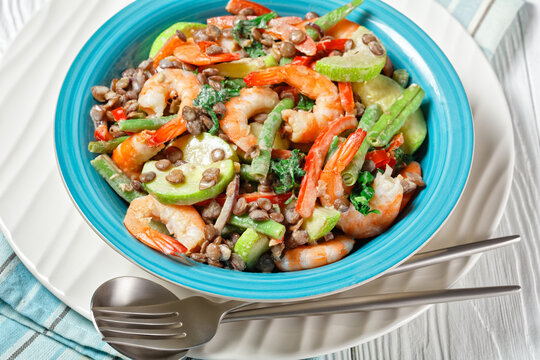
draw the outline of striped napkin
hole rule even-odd
[[[76,358],[109,359],[118,358],[119,354],[109,346],[101,341],[101,337],[94,328],[92,323],[65,305],[40,284],[23,265],[10,248],[4,236],[0,232],[0,359],[71,359]],[[468,30],[482,48],[487,56],[491,58],[507,28],[514,19],[524,0],[436,0],[450,11]],[[0,0],[0,57],[21,25],[20,19],[10,19],[1,14],[10,14],[9,9],[26,1],[24,0]]]

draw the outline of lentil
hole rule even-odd
[[[147,183],[152,181],[155,179],[156,175],[154,172],[153,173],[152,171],[143,173],[139,176],[139,180],[143,183]]]
[[[317,32],[318,36],[319,39],[323,37],[324,37],[324,32],[320,26],[312,22],[309,22],[305,24],[306,27],[310,27],[311,28]]]
[[[289,58],[294,57],[296,54],[296,49],[293,43],[286,41],[285,41],[281,43],[280,51],[281,55],[281,56]]]
[[[232,28],[227,28],[222,31],[222,36],[226,38],[232,38],[233,36],[232,32]]]
[[[96,127],[104,123],[105,110],[102,106],[98,105],[94,105],[91,109],[90,112],[90,116],[94,123]]]
[[[225,152],[224,150],[220,148],[215,148],[217,149],[213,149],[211,153],[211,158],[213,162],[215,162],[223,160],[225,157]]]
[[[354,41],[353,41],[350,39],[348,39],[345,43],[344,47],[344,51],[346,52],[351,50],[353,49],[355,45]]]
[[[266,253],[263,253],[259,258],[256,265],[256,268],[260,271],[264,273],[269,273],[273,271],[275,266],[274,262],[272,259],[270,254]]]
[[[217,201],[213,200],[212,200],[209,205],[202,210],[201,215],[202,217],[207,219],[214,220],[218,217],[221,211],[221,207]]]
[[[179,39],[183,41],[187,41],[187,38],[185,34],[180,30],[176,30],[176,35]]]
[[[193,135],[198,135],[203,131],[202,127],[202,123],[199,121],[187,121],[186,123],[186,127],[188,132]]]
[[[109,133],[114,137],[112,138],[117,138],[123,136],[127,135],[126,134],[124,131],[120,130],[119,126],[117,124],[113,124],[109,129]]]
[[[264,193],[270,193],[274,190],[273,189],[272,187],[268,185],[260,184],[257,189],[259,192]]]
[[[197,67],[194,65],[186,63],[182,63],[182,69],[186,71],[190,71],[193,72],[197,70]]]
[[[248,205],[246,199],[242,197],[241,197],[239,198],[238,198],[233,209],[233,214],[237,216],[240,216],[246,213],[247,207]]]
[[[134,190],[140,191],[143,190],[142,183],[140,181],[133,179],[132,181],[131,179],[131,184]]]
[[[260,150],[258,145],[251,145],[246,152],[245,157],[249,159],[252,159],[258,157],[260,153]]]
[[[334,208],[342,213],[347,211],[349,208],[349,204],[346,200],[340,199],[339,198],[335,200],[334,204]]]
[[[206,76],[202,73],[198,73],[200,74],[197,74],[197,78],[199,82],[203,85],[208,83]]]
[[[212,128],[214,124],[211,118],[205,115],[201,115],[199,118],[199,119],[202,123],[208,129]]]
[[[180,169],[174,169],[166,175],[166,180],[170,183],[174,185],[180,184],[184,182],[185,180],[185,175],[184,175],[182,170]]]
[[[220,257],[219,260],[223,261],[227,261],[230,259],[231,255],[231,250],[227,245],[221,244],[219,246],[220,253]]]
[[[222,268],[223,266],[224,265],[220,263],[222,262],[212,260],[208,260],[208,265],[214,266],[215,267]]]
[[[258,41],[265,46],[272,47],[272,46],[274,43],[274,41],[271,36],[270,36],[266,34],[262,34],[262,38]]]
[[[213,186],[217,183],[220,172],[220,170],[221,169],[212,167],[207,169],[203,172],[201,180],[199,185],[199,189],[201,190],[209,188]]]
[[[218,45],[210,45],[206,50],[206,54],[209,55],[216,55],[224,53],[224,49]]]
[[[219,261],[221,253],[218,245],[212,243],[207,246],[206,251],[207,256],[209,259],[210,260],[215,261]]]
[[[362,36],[362,42],[366,45],[373,41],[377,41],[377,37],[372,34],[367,33]]]
[[[149,58],[141,62],[138,66],[139,69],[146,70],[150,70],[148,69],[152,68],[153,63],[153,59]]]
[[[192,260],[202,263],[204,263],[207,261],[207,257],[206,254],[202,253],[192,253],[190,256]]]
[[[273,212],[269,214],[270,218],[271,219],[279,223],[283,223],[284,219],[284,215],[281,213],[277,212]]]
[[[261,209],[258,209],[254,210],[249,213],[249,217],[253,220],[257,221],[261,221],[268,220],[269,218],[269,216],[267,212]]]
[[[368,44],[368,47],[373,54],[377,56],[380,56],[384,54],[384,50],[380,43],[377,41],[373,41]]]
[[[296,211],[294,207],[292,207],[286,209],[284,215],[285,219],[288,224],[294,224],[298,222],[301,218],[299,214]]]
[[[311,20],[319,17],[319,15],[315,12],[311,11],[307,13],[306,13],[304,17],[305,20]]]
[[[243,271],[246,267],[246,265],[243,259],[238,254],[234,253],[232,253],[230,260],[231,266],[232,266],[234,270]]]
[[[269,199],[265,198],[259,198],[257,201],[257,205],[262,209],[266,211],[270,211],[273,208],[272,203]]]
[[[259,113],[252,118],[255,122],[260,123],[264,123],[266,120],[268,116],[266,113]]]
[[[239,11],[240,16],[241,15],[248,16],[255,15],[255,12],[253,8],[248,7]]]
[[[212,76],[217,75],[219,74],[219,70],[216,68],[207,68],[203,70],[202,69],[202,74],[204,74],[206,76]]]
[[[294,44],[299,44],[306,40],[306,35],[303,31],[299,30],[295,30],[293,31],[292,31],[289,37],[289,40]]]
[[[382,70],[383,75],[387,76],[388,77],[392,77],[394,70],[393,64],[387,54],[385,64]]]
[[[361,103],[359,102],[355,102],[356,116],[360,117],[364,114],[365,110],[365,106]]]
[[[95,99],[100,102],[104,102],[109,99],[104,98],[106,97],[104,96],[109,92],[109,88],[105,86],[93,86],[91,89],[92,94]]]
[[[304,245],[309,241],[309,236],[306,230],[302,229],[297,229],[295,230],[294,230],[289,238],[285,240],[285,246],[289,248],[295,248],[299,246]]]
[[[165,58],[159,62],[159,67],[163,69],[172,68],[179,69],[183,67],[183,63],[175,59],[167,58]]]
[[[206,32],[202,29],[199,29],[193,33],[193,40],[198,43],[198,42],[203,41],[209,41],[210,39],[210,38]]]
[[[221,89],[221,83],[217,81],[211,80],[210,81],[209,79],[208,84],[212,87],[217,91],[220,91]]]
[[[196,120],[197,115],[195,109],[189,106],[185,106],[182,110],[182,117],[186,122],[190,122]]]
[[[212,109],[216,114],[223,115],[226,113],[226,106],[221,102],[217,102],[219,103],[214,104],[212,108]]]
[[[214,225],[209,224],[204,226],[204,236],[205,240],[211,241],[215,239],[219,234],[219,232],[214,226]]]

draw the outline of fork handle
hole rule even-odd
[[[485,287],[454,289],[437,290],[417,292],[396,293],[375,295],[368,296],[331,299],[272,306],[249,310],[241,310],[229,313],[223,318],[222,322],[228,322],[248,320],[260,320],[276,318],[304,316],[379,310],[415,306],[419,306],[440,303],[475,299],[480,298],[512,294],[520,291],[520,286],[498,286],[496,287]]]

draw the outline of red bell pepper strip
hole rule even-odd
[[[270,200],[273,204],[282,205],[293,195],[290,192],[282,194],[268,193],[263,193],[256,192],[252,193],[248,193],[239,195],[239,197],[243,197],[247,203],[250,203],[256,201],[260,198],[265,198]],[[219,194],[215,199],[220,205],[224,204],[226,198],[226,194]],[[202,206],[208,206],[213,199],[208,199],[210,200],[205,200],[198,203],[195,205]]]
[[[113,140],[113,136],[109,133],[107,125],[104,124],[99,126],[95,129],[94,135],[95,139],[99,141],[108,141]]]
[[[352,129],[357,126],[357,119],[353,116],[344,116],[332,121],[321,133],[317,138],[306,157],[304,169],[306,173],[302,180],[297,202],[296,209],[297,213],[304,218],[309,218],[312,214],[315,207],[316,199],[316,190],[326,155],[334,136],[337,136],[346,130]]]
[[[296,56],[291,63],[291,64],[296,65],[300,65],[307,66],[311,64],[315,59],[315,57],[311,56]]]
[[[340,99],[341,104],[347,115],[352,115],[355,109],[355,105],[353,93],[351,83],[347,82],[338,82],[338,86]]]
[[[291,156],[292,152],[291,150],[281,149],[272,149],[271,154],[271,158],[283,159],[287,159]]]
[[[264,6],[254,2],[247,0],[230,0],[225,8],[229,13],[238,15],[242,9],[251,8],[254,12],[256,16],[258,16],[269,13],[273,11],[268,8]]]
[[[125,111],[123,107],[119,107],[111,111],[116,122],[118,122],[122,120],[126,120],[127,118]]]
[[[345,46],[346,42],[350,39],[331,39],[333,40],[329,40],[318,42],[317,45],[317,50],[320,51],[327,51],[338,50],[343,52],[345,50]]]

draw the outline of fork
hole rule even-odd
[[[250,304],[245,302],[231,301],[216,303],[198,296],[158,305],[117,307],[93,307],[96,323],[101,331],[111,335],[107,336],[103,339],[111,344],[126,345],[142,348],[165,350],[167,351],[185,349],[201,345],[209,341],[215,335],[220,322],[271,318],[278,316],[282,317],[325,314],[334,312],[363,311],[409,306],[423,305],[441,302],[462,300],[488,296],[501,295],[517,291],[520,287],[497,287],[493,288],[484,288],[441,290],[425,292],[388,294],[359,298],[345,298],[314,301],[267,307],[230,313],[232,311]],[[416,255],[403,265],[389,272],[394,274],[438,263],[507,245],[519,241],[519,235],[510,236],[442,249]],[[114,335],[129,336],[123,338]],[[191,311],[184,312],[183,308]]]

